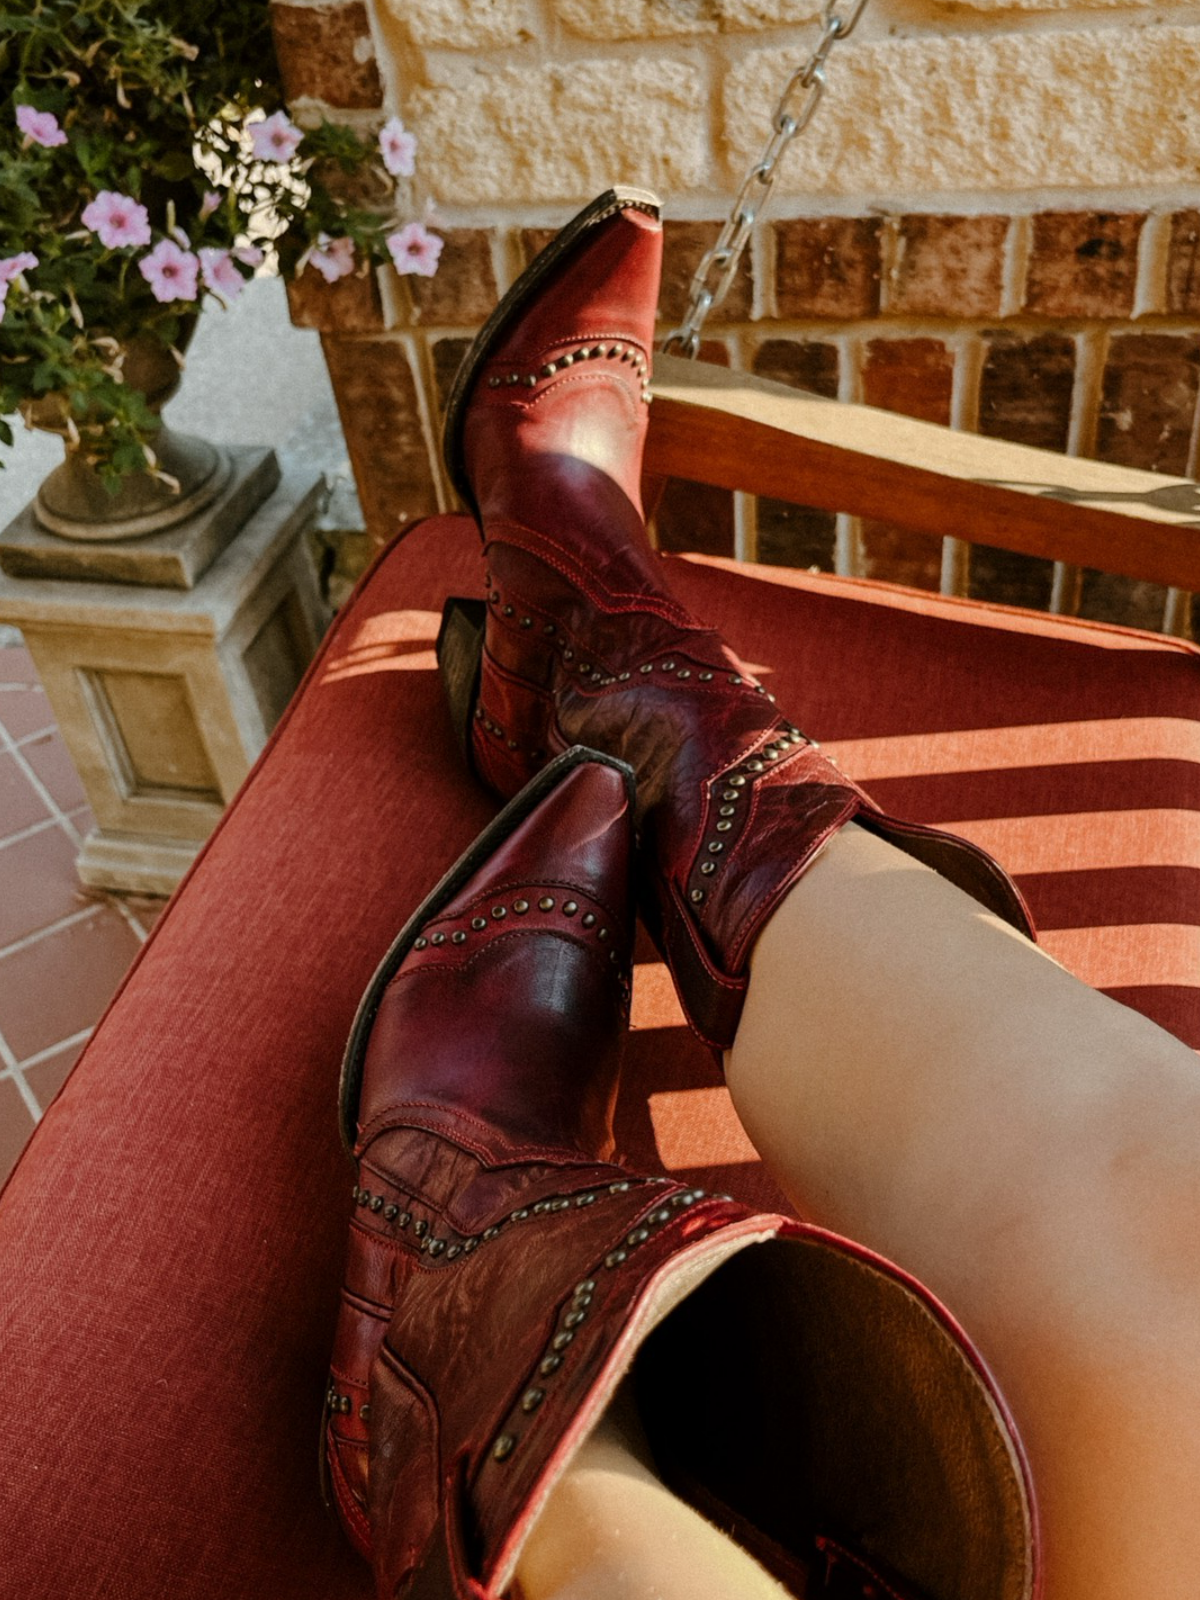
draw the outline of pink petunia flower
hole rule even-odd
[[[265,120],[252,125],[249,129],[253,154],[256,159],[278,163],[286,163],[293,157],[303,137],[302,131],[291,122],[283,111],[278,111]]]
[[[348,237],[331,238],[323,232],[309,254],[309,264],[321,274],[327,283],[332,283],[354,271],[354,241]]]
[[[235,300],[244,289],[246,281],[235,265],[228,250],[211,247],[202,247],[198,253],[202,280],[207,288],[229,302]]]
[[[411,222],[385,239],[397,271],[401,274],[414,274],[431,278],[436,273],[444,242],[440,236],[433,234],[420,222]]]
[[[209,190],[204,193],[199,212],[201,222],[205,220],[217,210],[222,203],[222,196],[215,191]]]
[[[245,265],[255,268],[261,265],[264,259],[264,251],[256,245],[235,246],[232,252],[235,259]]]
[[[24,104],[16,106],[16,121],[19,129],[31,141],[47,148],[53,148],[67,143],[67,135],[63,131],[53,113],[40,111],[29,105]]]
[[[379,145],[384,166],[389,173],[395,176],[413,176],[417,142],[415,134],[405,129],[399,117],[392,117],[379,133]]]
[[[5,259],[0,259],[0,283],[6,290],[9,283],[23,272],[29,271],[37,267],[39,263],[39,258],[31,252],[26,251]]]
[[[131,197],[112,191],[102,191],[83,211],[81,220],[86,228],[97,234],[105,248],[114,249],[130,246],[139,247],[150,244],[151,234],[146,208]]]
[[[173,240],[163,238],[152,252],[138,261],[139,270],[150,285],[155,298],[162,303],[177,301],[192,301],[197,299],[199,262],[194,254],[182,250]]]

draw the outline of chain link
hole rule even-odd
[[[821,16],[822,37],[810,57],[790,78],[772,116],[772,136],[763,153],[747,174],[717,241],[702,258],[691,281],[689,306],[682,324],[664,338],[664,352],[675,348],[688,359],[698,354],[702,326],[710,311],[721,303],[729,289],[755,224],[765,209],[776,181],[779,161],[790,143],[808,127],[825,89],[825,64],[834,45],[848,38],[856,27],[868,0],[852,0],[846,9],[838,10],[838,0],[825,0]]]

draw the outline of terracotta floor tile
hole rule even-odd
[[[6,1179],[34,1128],[34,1121],[15,1083],[9,1078],[0,1079],[0,1183]]]
[[[0,949],[85,908],[90,902],[83,892],[75,871],[76,847],[63,829],[56,826],[35,833],[26,838],[0,847]]]
[[[38,679],[29,654],[24,648],[0,648],[0,722],[14,741],[53,725],[54,719],[47,699]]]
[[[21,755],[29,764],[60,810],[67,813],[85,804],[87,797],[61,734],[55,728],[22,743]]]
[[[35,1064],[23,1068],[23,1075],[43,1111],[47,1109],[70,1072],[87,1041],[81,1041],[70,1045],[64,1045]]]
[[[140,947],[138,939],[118,911],[102,904],[93,914],[52,933],[0,959],[0,1030],[19,1061],[95,1024]]]
[[[133,915],[148,936],[153,929],[167,903],[165,899],[140,895],[126,895],[121,897],[126,907]]]
[[[29,651],[22,646],[0,647],[0,685],[15,683],[29,685],[38,683],[38,676]]]
[[[33,786],[14,755],[0,750],[0,840],[10,837],[35,823],[47,820],[52,814]]]
[[[82,839],[86,838],[88,834],[95,826],[95,818],[89,807],[85,805],[68,813],[68,819]]]

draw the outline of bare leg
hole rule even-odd
[[[789,1595],[753,1558],[667,1489],[655,1475],[631,1398],[621,1395],[580,1450],[539,1517],[519,1561],[516,1592],[522,1600],[694,1600],[702,1592],[706,1600],[789,1600]]]
[[[1193,1052],[1145,1019],[1088,988],[941,878],[859,828],[840,833],[766,925],[754,953],[748,1001],[726,1070],[735,1106],[778,1181],[808,1216],[866,1242],[914,1272],[948,1303],[988,1358],[1010,1400],[1030,1453],[1044,1523],[1048,1600],[1194,1600],[1200,1588],[1200,1161],[1200,1072]]]

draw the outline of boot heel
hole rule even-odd
[[[436,648],[436,655],[456,737],[465,759],[470,767],[471,723],[478,695],[486,618],[486,602],[451,596],[445,603]]]

